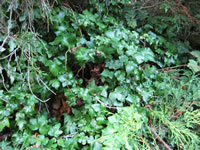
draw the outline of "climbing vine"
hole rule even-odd
[[[199,103],[200,96],[199,63],[200,54],[189,38],[194,30],[199,32],[199,10],[191,3],[187,4],[177,0],[173,2],[169,1],[131,1],[127,0],[119,1],[112,0],[104,2],[93,0],[88,3],[84,0],[82,7],[77,3],[62,1],[23,1],[1,1],[0,45],[0,149],[7,149],[75,149],[92,149],[96,150],[109,149],[198,149],[200,144],[199,133],[200,118]]]

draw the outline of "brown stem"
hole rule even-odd
[[[164,70],[168,69],[168,70],[177,68],[182,67],[186,67],[187,65],[188,64],[185,64],[181,65],[175,66],[163,68],[161,69],[157,69],[160,70]]]
[[[158,140],[159,141],[160,141],[167,150],[172,150],[168,144],[163,140],[161,138],[156,132],[155,128],[151,128],[152,133],[155,135]]]

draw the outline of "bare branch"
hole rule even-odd
[[[27,78],[28,82],[28,86],[31,93],[36,99],[43,103],[49,102],[48,101],[52,98],[49,98],[45,100],[43,100],[39,98],[33,93],[30,82],[30,74],[29,65],[28,68],[28,73]]]
[[[9,22],[10,24],[8,24],[7,33],[8,34],[6,38],[4,40],[1,46],[0,45],[0,50],[1,50],[8,39],[9,39],[10,35],[10,26],[11,22],[12,18],[12,8],[10,12]]]
[[[161,138],[157,133],[156,134],[155,128],[150,128],[152,132],[156,137],[158,140],[159,141],[160,141],[167,150],[172,150],[166,142],[162,139]]]
[[[137,9],[134,10],[139,10],[152,8],[158,5],[160,5],[168,1],[165,1],[167,0],[160,2],[152,4],[154,5],[148,6],[144,6],[150,1],[147,1],[147,2],[143,4],[143,6]]]
[[[43,85],[51,92],[55,95],[57,94],[47,86],[44,82],[39,76],[37,73],[36,75],[40,82],[42,82]]]
[[[70,138],[74,137],[77,133],[78,132],[75,132],[68,135],[64,136],[61,136],[61,138]]]
[[[5,56],[1,58],[0,59],[1,60],[5,59],[9,57],[15,53],[16,51],[17,50],[13,50],[11,53],[6,56]]]
[[[3,74],[1,64],[0,66],[0,74],[2,78],[2,82],[4,87],[7,92],[8,92],[8,90],[5,84],[5,80]]]
[[[0,97],[1,100],[7,103],[10,103],[8,101]]]
[[[102,101],[95,97],[96,100],[102,105],[107,108],[112,109],[117,109],[117,107],[108,106],[108,105],[102,102]],[[95,96],[95,95],[94,94],[94,96]]]
[[[168,70],[182,67],[187,67],[187,64],[183,64],[181,65],[175,66],[163,68],[161,69],[157,69],[160,70]]]
[[[8,40],[9,36],[6,36],[6,37],[0,47],[0,51],[2,49],[7,40]]]
[[[2,49],[4,45],[10,37],[10,29],[12,18],[12,10],[11,8],[10,14],[8,26],[7,30],[7,34],[8,34],[4,40],[0,47],[0,51]],[[15,52],[15,50],[9,54],[8,55],[1,58],[0,59],[1,60],[2,60],[9,57],[10,56]]]
[[[45,103],[45,106],[48,114],[50,114],[50,111],[49,111],[47,103]]]

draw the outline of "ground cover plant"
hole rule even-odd
[[[94,0],[76,1],[17,1],[3,0],[0,4],[0,12],[1,16],[0,31],[0,150],[14,150],[23,149],[30,150],[43,149],[47,150],[57,149],[66,150],[87,149],[96,150],[127,150],[188,149],[200,149],[200,132],[199,128],[200,122],[200,82],[199,78],[200,66],[200,55],[197,36],[193,33],[199,33],[199,3],[195,1],[151,1],[132,1],[126,0],[118,1],[114,0],[98,1]]]

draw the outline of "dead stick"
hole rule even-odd
[[[169,67],[158,69],[159,70],[172,69],[178,68],[181,67],[186,67],[187,65],[188,64],[183,64],[181,65]]]
[[[155,128],[151,128],[152,133],[156,136],[156,137],[164,146],[167,150],[172,150],[164,140],[162,140],[160,136],[156,133]]]

